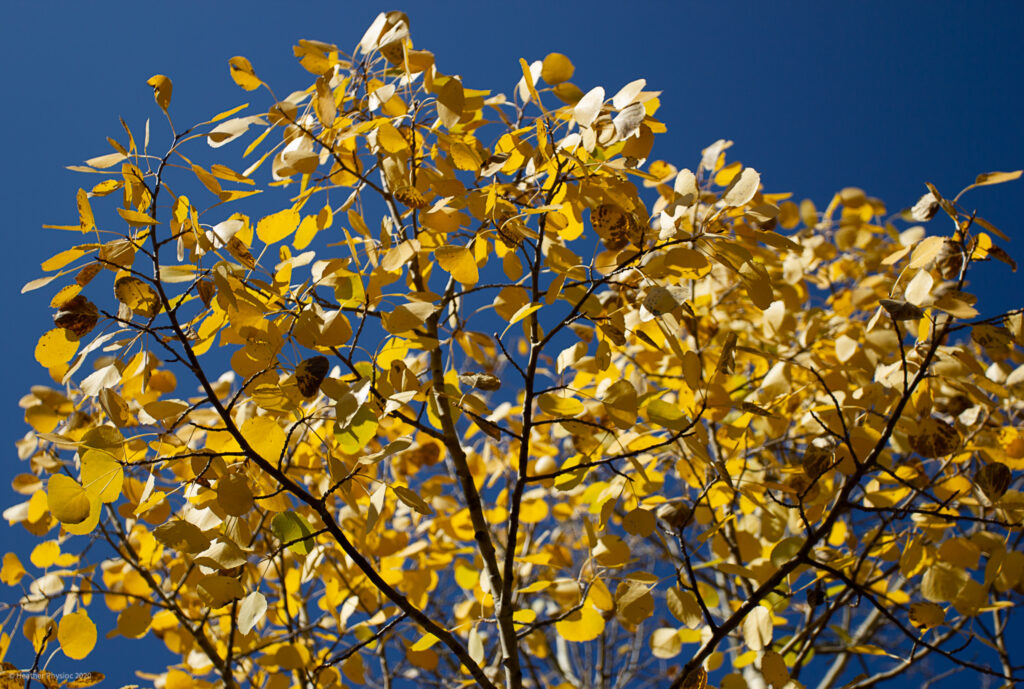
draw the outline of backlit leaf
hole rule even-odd
[[[83,609],[63,616],[59,622],[57,637],[62,650],[66,656],[75,660],[80,660],[88,656],[95,646],[97,638],[97,631],[95,625]]]
[[[271,528],[275,536],[282,544],[286,544],[289,549],[297,554],[304,555],[309,554],[315,542],[311,536],[313,530],[305,518],[293,511],[289,510],[275,515],[271,522]]]
[[[467,286],[471,286],[477,283],[479,279],[479,275],[475,258],[471,250],[464,247],[446,245],[437,248],[434,255],[441,267],[448,272],[460,283]]]
[[[47,495],[50,512],[57,519],[65,524],[77,524],[86,520],[90,513],[90,502],[85,488],[75,480],[62,474],[55,474],[48,479],[47,486]]]
[[[589,605],[584,604],[580,609],[573,612],[555,624],[556,631],[565,640],[571,642],[583,642],[590,641],[596,638],[603,632],[605,625],[605,620],[599,612]]]
[[[134,313],[145,318],[153,318],[161,309],[160,297],[153,287],[137,278],[129,276],[123,276],[116,281],[114,290],[116,298]]]
[[[248,634],[264,617],[268,608],[266,598],[259,591],[254,591],[243,599],[238,610],[238,625],[239,631],[243,634]]]

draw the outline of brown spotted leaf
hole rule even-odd
[[[81,338],[94,328],[98,320],[98,310],[96,306],[82,295],[77,295],[62,305],[54,316],[54,321],[57,326],[73,333],[77,338]]]
[[[299,391],[306,397],[311,397],[316,394],[329,369],[329,362],[327,358],[323,356],[316,356],[303,361],[296,367],[295,376]]]

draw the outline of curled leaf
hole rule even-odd
[[[158,74],[149,78],[146,83],[154,88],[154,97],[159,107],[166,112],[170,104],[172,93],[172,83],[170,79],[164,75]]]

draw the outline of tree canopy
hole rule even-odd
[[[1011,641],[1023,586],[1024,320],[1020,311],[985,315],[969,289],[973,271],[1017,268],[998,243],[1008,238],[967,204],[971,188],[1016,180],[1021,171],[983,173],[955,196],[930,186],[915,207],[894,211],[856,187],[840,190],[825,208],[767,189],[758,171],[730,158],[732,141],[718,140],[679,166],[654,157],[659,95],[640,79],[616,90],[575,86],[572,61],[557,52],[522,66],[522,79],[506,94],[465,84],[412,42],[404,13],[381,14],[350,53],[322,41],[300,40],[293,53],[314,81],[297,89],[264,83],[244,56],[228,62],[232,81],[258,100],[183,129],[174,119],[170,77],[149,79],[163,121],[124,124],[109,152],[73,167],[91,179],[77,194],[77,220],[53,227],[75,236],[25,289],[49,289],[55,326],[39,338],[35,357],[51,377],[20,400],[31,431],[17,444],[22,466],[12,485],[26,500],[3,513],[39,541],[30,555],[4,554],[0,579],[13,594],[0,638],[0,661],[17,634],[33,646],[37,671],[56,648],[85,667],[101,633],[160,639],[177,663],[144,669],[156,686],[281,689],[355,686],[602,687],[867,687],[927,664],[1010,682],[1024,678]],[[67,685],[81,688],[102,678],[97,671]]]

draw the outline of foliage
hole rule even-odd
[[[28,470],[13,479],[26,501],[4,513],[39,540],[28,561],[5,554],[1,580],[22,595],[4,623],[3,651],[20,630],[41,654],[55,642],[69,659],[87,658],[97,640],[98,605],[116,613],[116,635],[158,638],[180,661],[151,675],[164,686],[478,685],[482,687],[666,686],[758,687],[868,685],[930,659],[1009,681],[1016,675],[1006,638],[1024,586],[1022,401],[1024,328],[1020,311],[980,318],[967,279],[986,260],[1012,261],[992,240],[1005,236],[962,204],[932,188],[913,209],[895,214],[857,188],[843,189],[824,210],[763,189],[758,171],[726,160],[727,140],[707,147],[691,172],[651,158],[659,99],[640,79],[609,95],[572,85],[573,65],[559,53],[528,65],[510,97],[468,87],[410,42],[405,14],[381,14],[350,56],[325,43],[301,40],[294,53],[315,82],[280,98],[242,56],[230,60],[230,75],[241,89],[269,94],[269,108],[240,106],[186,130],[173,125],[171,79],[149,79],[171,134],[165,152],[124,124],[126,142],[76,168],[103,180],[77,195],[78,223],[61,227],[86,238],[42,263],[47,276],[25,287],[54,286],[55,328],[41,336],[35,353],[58,387],[35,387],[21,402],[32,431],[18,445]],[[971,187],[1017,179],[1017,172],[981,175]]]

